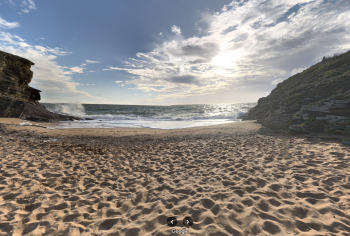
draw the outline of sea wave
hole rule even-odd
[[[143,127],[163,129],[171,129],[204,126],[240,121],[239,117],[247,112],[255,104],[208,104],[200,105],[162,106],[139,106],[117,105],[101,105],[74,103],[68,104],[44,104],[49,110],[57,113],[91,119],[72,122],[69,121],[61,122],[58,128],[102,128],[125,127]]]
[[[89,118],[93,119],[97,121],[110,121],[117,120],[115,121],[124,120],[133,120],[138,121],[142,120],[149,121],[180,121],[211,120],[215,120],[213,119],[222,120],[236,120],[239,116],[239,114],[245,114],[243,113],[237,113],[237,115],[225,115],[205,116],[199,116],[179,117],[168,117],[170,116],[162,117],[163,116],[155,117],[134,117],[130,116],[109,114],[101,115],[85,115],[84,118]]]
[[[68,115],[78,117],[85,117],[86,115],[85,109],[83,105],[81,103],[75,102],[77,103],[58,104],[52,104],[51,106],[47,106],[46,104],[47,109],[52,112],[64,115]]]

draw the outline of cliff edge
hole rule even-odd
[[[68,120],[81,119],[74,117],[61,115],[50,112],[42,105],[38,102],[41,98],[40,93],[41,91],[33,88],[28,85],[31,81],[33,77],[33,73],[30,69],[34,63],[26,59],[6,52],[0,51],[0,117],[7,117],[18,118],[35,121],[43,121],[47,122],[63,120]]]
[[[277,130],[288,130],[289,132],[306,133],[318,133],[341,134],[345,135],[350,134],[350,51],[342,54],[336,54],[332,57],[324,57],[322,61],[280,83],[269,95],[258,100],[258,105],[251,109],[243,119],[246,120],[256,120],[266,127]]]

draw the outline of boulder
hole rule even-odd
[[[349,140],[346,140],[342,141],[342,143],[343,145],[350,146],[350,141]]]

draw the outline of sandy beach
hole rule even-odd
[[[40,126],[21,126],[22,120],[16,119],[0,118],[0,235],[123,235],[127,236],[144,235],[175,235],[172,229],[187,233],[183,235],[262,235],[350,235],[350,148],[336,141],[299,136],[257,134],[261,126],[253,121],[248,121],[212,126],[173,130],[161,130],[141,128],[87,129],[52,130],[41,127],[50,124],[36,123]],[[170,228],[167,224],[167,217],[177,217],[178,225]],[[181,221],[188,216],[193,218],[193,225],[187,229]]]

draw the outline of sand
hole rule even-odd
[[[23,121],[16,119],[0,119],[0,125],[0,235],[176,235],[170,231],[187,229],[189,235],[350,235],[350,148],[336,141],[313,139],[302,136],[293,136],[278,134],[271,136],[257,134],[261,126],[253,121],[239,122],[215,126],[175,130],[161,130],[137,128],[52,130],[30,126],[18,126]],[[182,219],[187,216],[193,217],[194,224],[189,228],[183,226]],[[167,227],[167,218],[175,216],[179,221],[176,227]]]

